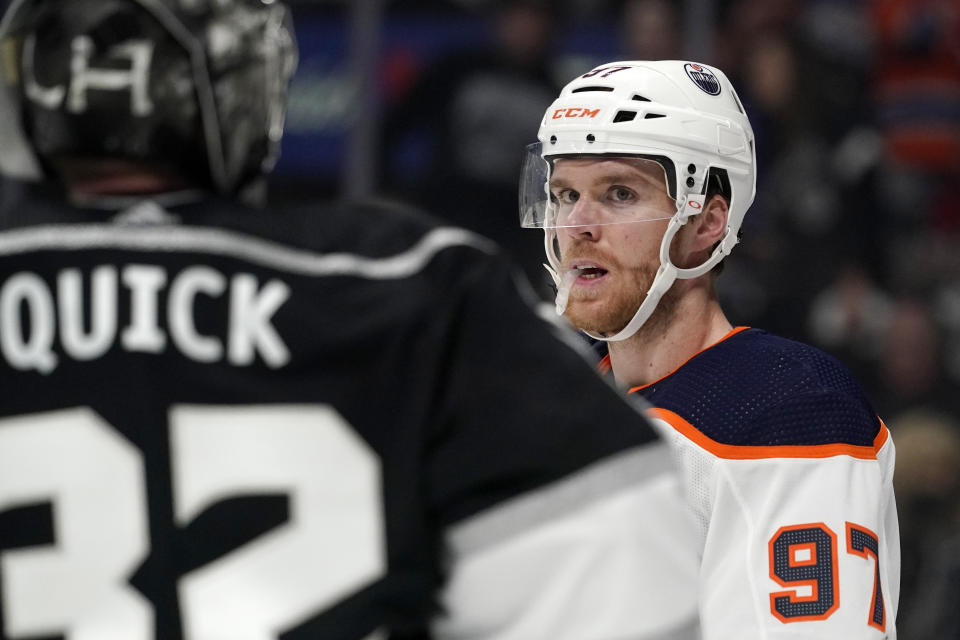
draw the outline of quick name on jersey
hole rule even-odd
[[[100,358],[116,345],[128,352],[158,354],[172,348],[187,358],[202,363],[226,362],[237,367],[254,364],[257,353],[270,368],[280,368],[290,361],[290,351],[271,321],[275,313],[290,297],[290,287],[280,279],[272,279],[263,284],[251,273],[226,274],[210,266],[192,265],[172,274],[163,266],[145,264],[103,265],[88,270],[68,267],[57,272],[53,283],[31,271],[16,272],[0,283],[0,354],[12,368],[49,374],[58,366],[61,356],[82,362]],[[197,323],[197,306],[203,298],[226,301],[226,317],[217,319],[218,335],[202,332]],[[120,318],[118,300],[123,288],[131,298],[129,318]],[[166,329],[161,325],[160,309],[166,308]]]

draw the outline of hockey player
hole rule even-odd
[[[687,497],[700,523],[702,562],[699,572],[700,619],[705,638],[894,638],[899,584],[899,535],[892,483],[894,447],[887,430],[843,365],[816,349],[752,328],[731,326],[718,302],[713,283],[721,261],[737,243],[740,224],[755,194],[755,155],[752,129],[732,85],[720,70],[685,61],[628,61],[605,64],[570,82],[546,113],[526,163],[521,188],[521,225],[544,228],[547,259],[558,290],[556,310],[594,339],[605,353],[601,364],[630,395],[646,397],[656,408],[649,412],[672,441],[684,471]]]
[[[692,598],[669,579],[681,567],[684,533],[661,524],[682,514],[669,457],[647,421],[615,393],[527,305],[508,267],[487,241],[460,230],[433,226],[415,214],[380,205],[336,205],[259,209],[244,204],[275,157],[296,51],[285,6],[266,0],[14,0],[0,28],[7,103],[3,123],[24,125],[0,147],[8,175],[27,176],[31,158],[40,180],[7,192],[0,215],[0,638],[215,640],[427,638],[603,639],[672,637]],[[505,334],[519,336],[520,349],[497,348]]]

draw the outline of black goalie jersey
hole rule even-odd
[[[114,211],[69,208],[30,189],[7,202],[0,224],[0,637],[144,640],[436,637],[555,638],[643,637],[681,627],[695,608],[693,595],[672,590],[670,574],[693,569],[692,536],[673,493],[675,480],[652,430],[523,301],[510,272],[486,241],[461,230],[432,227],[413,215],[372,206],[261,212],[222,203],[131,202]]]

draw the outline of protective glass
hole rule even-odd
[[[669,220],[677,211],[677,201],[670,195],[666,171],[657,160],[636,156],[580,155],[572,157],[554,157],[549,162],[541,156],[541,142],[528,146],[522,170],[520,186],[520,221],[523,228],[563,228]]]

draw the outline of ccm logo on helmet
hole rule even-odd
[[[561,108],[554,111],[552,119],[573,118],[582,118],[586,117],[593,118],[600,112],[599,108],[595,109],[581,108]]]
[[[686,63],[684,69],[689,78],[702,90],[709,95],[716,96],[720,94],[721,88],[720,82],[711,70],[704,66],[694,63]]]

